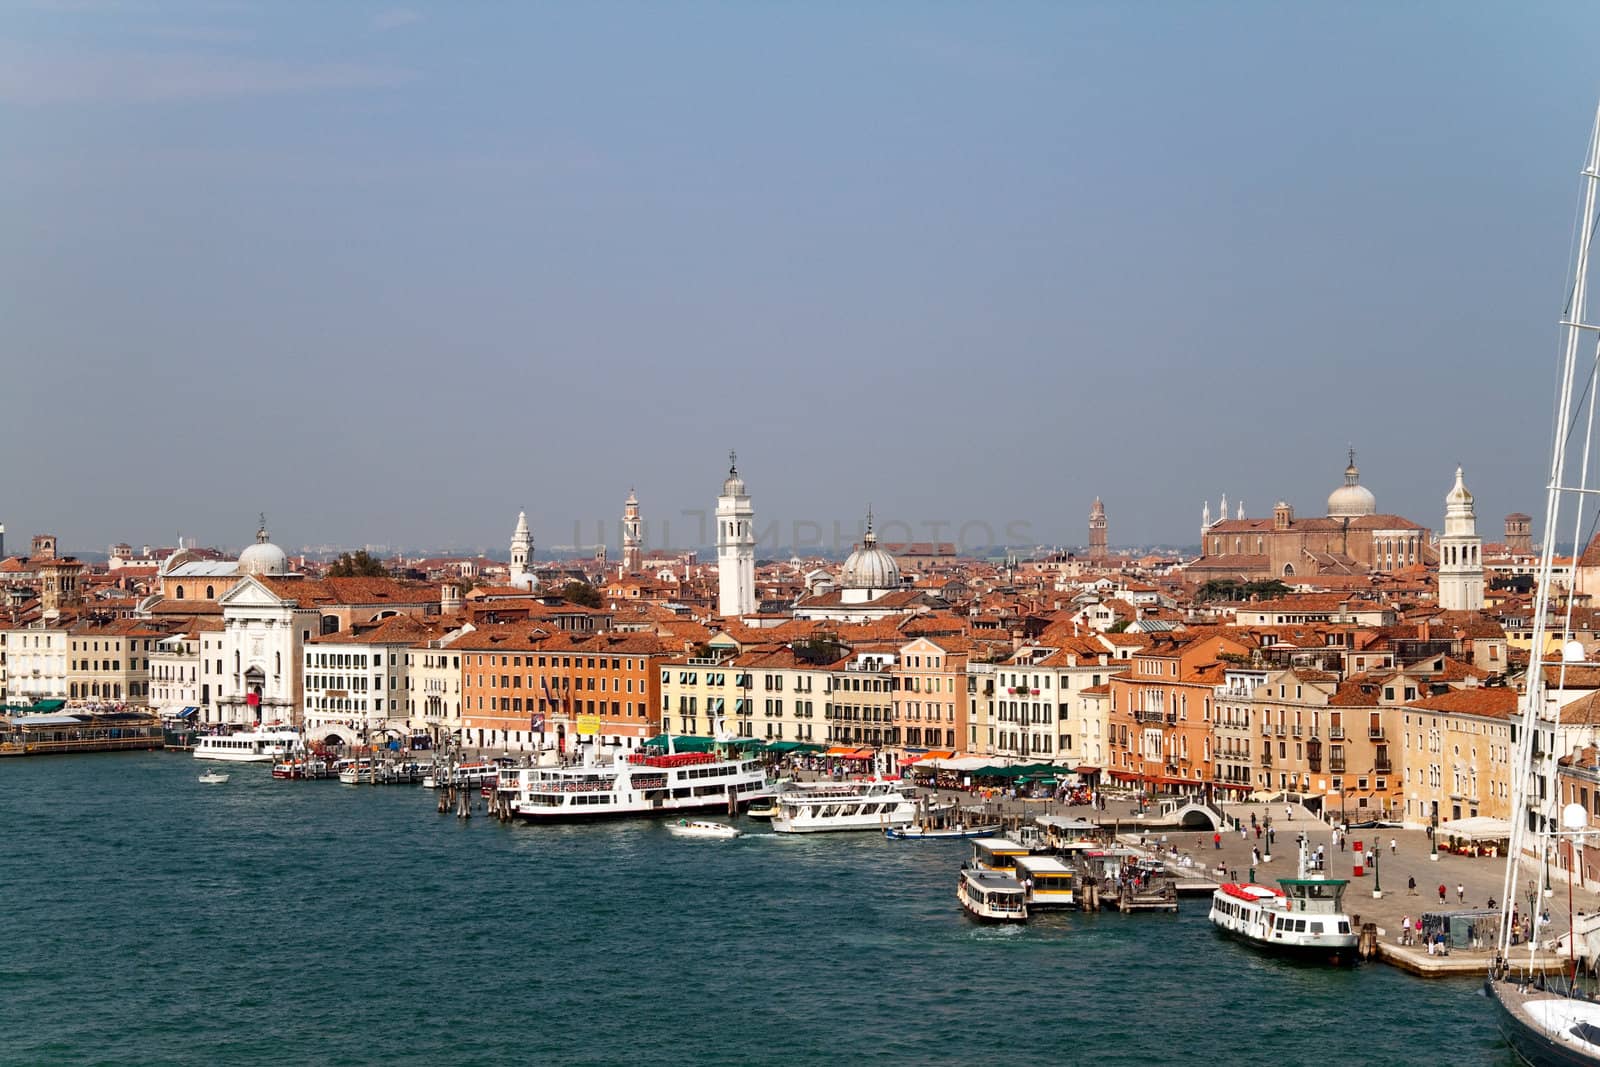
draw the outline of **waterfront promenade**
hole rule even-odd
[[[1117,833],[1119,843],[1151,850],[1180,865],[1185,881],[1249,880],[1252,876],[1252,849],[1260,848],[1264,860],[1254,867],[1254,880],[1267,883],[1297,875],[1297,836],[1307,834],[1310,852],[1323,845],[1326,877],[1349,880],[1344,906],[1360,922],[1377,924],[1381,959],[1427,977],[1485,973],[1494,954],[1493,942],[1478,948],[1452,948],[1448,956],[1429,956],[1424,946],[1401,944],[1401,919],[1433,914],[1487,909],[1492,898],[1499,905],[1505,866],[1501,858],[1458,856],[1442,851],[1433,859],[1426,831],[1382,828],[1350,831],[1343,850],[1333,842],[1333,827],[1298,805],[1258,802],[1227,803],[1222,812],[1244,824],[1245,836],[1230,828],[1214,840],[1213,831],[1151,826],[1162,821],[1155,808],[1142,816],[1133,800],[1109,799],[1104,811],[1052,801],[1000,799],[980,800],[963,791],[939,790],[940,802],[954,801],[998,819],[1030,819],[1047,814],[1096,821]],[[1517,904],[1522,916],[1528,913],[1530,879],[1534,880],[1537,906],[1548,910],[1551,921],[1536,934],[1541,942],[1564,934],[1568,926],[1568,887],[1554,878],[1548,898],[1542,892],[1542,872],[1527,864],[1518,880]],[[1576,889],[1572,907],[1579,916],[1600,911],[1600,894]],[[1354,874],[1361,857],[1354,849],[1356,842],[1379,851],[1377,864]],[[1268,818],[1277,839],[1268,854],[1265,832],[1258,838],[1251,828],[1251,815],[1264,827]],[[1440,903],[1439,886],[1445,886],[1445,901]]]

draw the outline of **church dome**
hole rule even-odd
[[[853,551],[845,562],[841,577],[842,587],[849,589],[876,589],[891,590],[900,587],[900,573],[898,565],[890,553],[878,545],[869,510],[866,530],[861,547]]]
[[[1345,471],[1345,484],[1336,489],[1328,498],[1328,517],[1333,518],[1351,518],[1376,514],[1377,508],[1375,496],[1371,491],[1359,484],[1359,470],[1352,450],[1348,467]]]
[[[276,545],[270,542],[263,518],[262,523],[256,535],[256,543],[249,546],[241,553],[238,562],[238,570],[239,574],[272,576],[286,574],[288,570],[288,561],[286,553]]]

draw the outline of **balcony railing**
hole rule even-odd
[[[1329,774],[1341,774],[1345,773],[1346,767],[1346,761],[1342,758],[1330,758],[1328,762],[1329,770]]]
[[[1299,738],[1303,737],[1303,727],[1299,725],[1295,725],[1291,728],[1292,736],[1295,738]]]
[[[1392,763],[1389,760],[1385,759],[1376,761],[1374,769],[1374,773],[1378,775],[1388,775],[1393,773]]]
[[[1380,726],[1371,726],[1368,732],[1369,739],[1376,740],[1380,740],[1384,738],[1384,729]]]
[[[1344,739],[1345,735],[1343,726],[1329,726],[1329,739],[1340,740]]]

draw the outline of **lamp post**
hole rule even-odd
[[[1372,850],[1373,860],[1372,864],[1374,881],[1372,895],[1374,899],[1381,899],[1382,895],[1381,882],[1379,874],[1379,859],[1381,855],[1381,843],[1376,841]]]
[[[1438,815],[1437,802],[1434,801],[1430,817],[1430,860],[1436,862],[1438,858],[1437,836],[1438,826]]]

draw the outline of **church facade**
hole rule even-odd
[[[1429,529],[1402,516],[1379,513],[1374,495],[1360,483],[1353,451],[1345,472],[1345,481],[1328,498],[1327,516],[1298,518],[1289,503],[1277,502],[1270,518],[1245,518],[1241,504],[1237,517],[1228,518],[1225,496],[1219,518],[1212,520],[1209,503],[1202,512],[1201,556],[1185,568],[1192,581],[1228,578],[1252,580],[1326,574],[1357,574],[1400,570],[1437,561]]]

